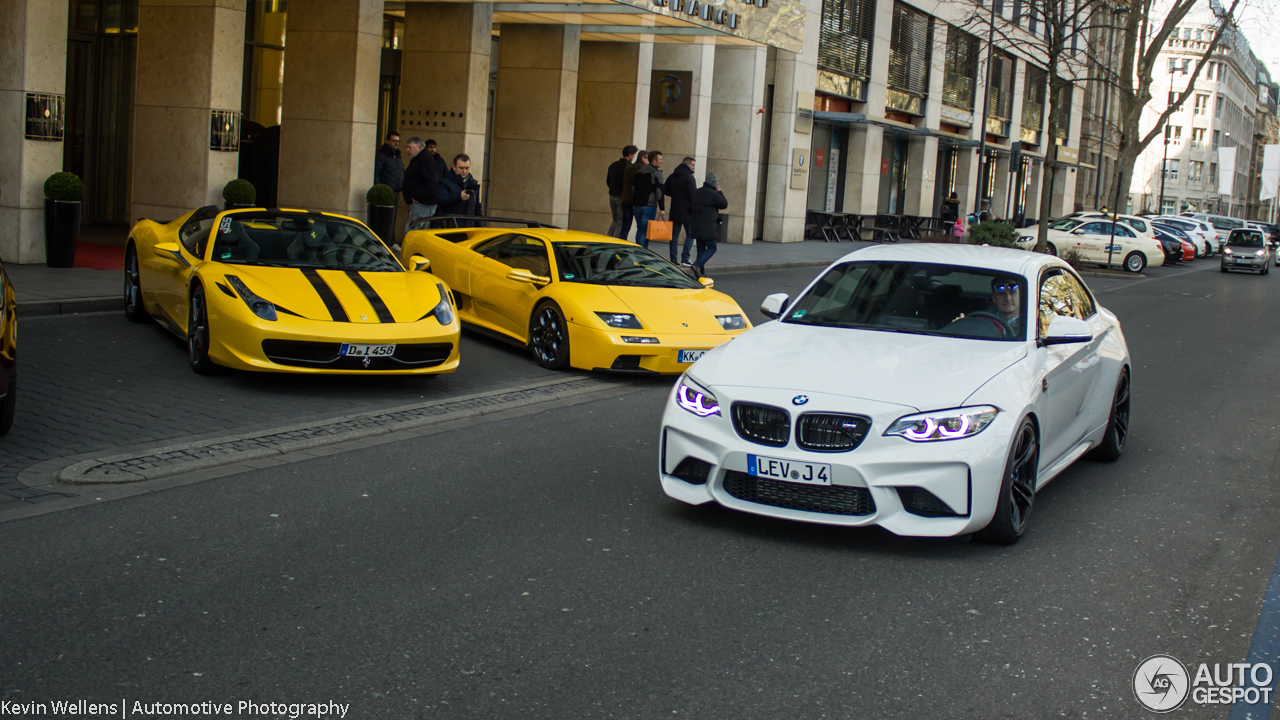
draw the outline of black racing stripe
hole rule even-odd
[[[352,270],[347,270],[346,273],[360,289],[373,307],[381,323],[394,323],[395,321],[387,306],[377,293],[376,291],[358,271]]]
[[[305,275],[322,300],[333,321],[350,322],[349,318],[334,292],[314,268],[304,268],[300,270]]]

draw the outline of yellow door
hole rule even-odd
[[[550,277],[551,269],[546,244],[538,239],[522,235],[513,235],[507,241],[489,248],[471,266],[471,294],[476,307],[477,318],[522,340],[527,340],[528,324],[535,303],[540,296],[540,287],[528,282],[507,279],[506,275],[515,269],[524,269],[539,277]]]

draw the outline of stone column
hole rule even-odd
[[[807,190],[794,190],[790,188],[791,165],[793,150],[800,148],[810,151],[812,144],[812,134],[795,133],[799,92],[811,92],[816,84],[817,42],[806,42],[803,52],[799,55],[778,49],[775,63],[774,102],[770,142],[768,181],[763,239],[772,242],[795,242],[803,240],[807,201]],[[820,30],[821,0],[806,0],[804,38],[817,38]]]
[[[383,10],[383,0],[293,0],[289,3],[288,42],[283,93],[278,202],[280,206],[332,212],[364,219],[366,212],[365,194],[373,182],[374,154],[378,146],[376,125]]]
[[[240,112],[244,42],[245,0],[140,0],[134,126],[131,216],[134,221],[146,217],[167,222],[196,207],[222,204],[221,187],[238,175],[238,152],[210,150],[212,111],[219,110]]]
[[[648,109],[654,46],[653,42],[583,42],[581,46],[576,103],[569,217],[569,228],[604,234],[612,221],[605,176],[608,166],[620,158],[622,148],[629,145],[645,148],[649,124]]]
[[[883,127],[875,125],[861,124],[853,127],[849,133],[849,153],[846,165],[844,211],[855,214],[876,214],[878,205],[880,174],[882,169],[881,158],[883,146]]]
[[[0,259],[12,263],[38,263],[44,261],[43,184],[48,176],[62,169],[64,144],[60,141],[25,140],[26,92],[64,95],[67,36],[67,14],[65,4],[58,7],[61,12],[50,12],[49,3],[38,0],[6,0],[0,4],[0,112],[0,134],[5,140],[0,148]]]
[[[711,116],[713,81],[716,64],[716,48],[712,38],[701,36],[695,44],[661,43],[654,45],[652,67],[653,71],[692,71],[692,87],[687,89],[691,100],[689,119],[648,118],[648,149],[661,151],[664,155],[663,175],[669,175],[677,164],[686,156],[695,158],[700,176],[705,172]]]
[[[493,116],[490,199],[486,215],[534,219],[563,227],[568,225],[581,30],[575,25],[503,25],[499,46],[498,83]]]
[[[721,214],[728,217],[727,240],[732,243],[750,244],[753,239],[757,213],[756,198],[758,192],[763,117],[762,113],[766,84],[767,47],[750,48],[725,46],[717,49],[715,61],[718,71],[711,99],[711,117],[706,164],[698,166],[699,185],[708,171],[716,174],[729,205]]]
[[[400,115],[393,127],[401,133],[402,144],[412,136],[437,140],[439,154],[451,165],[454,156],[462,152],[471,157],[471,175],[483,182],[486,122],[492,26],[492,3],[430,2],[426,3],[406,3],[404,36],[401,60]]]

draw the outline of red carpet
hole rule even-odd
[[[121,247],[104,245],[82,242],[78,242],[75,259],[74,266],[103,270],[123,270],[125,248]]]

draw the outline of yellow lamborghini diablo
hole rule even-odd
[[[530,226],[519,230],[492,228],[413,230],[402,241],[402,256],[410,267],[426,262],[452,288],[462,321],[477,329],[528,346],[539,364],[552,369],[572,368],[650,373],[680,373],[705,353],[751,327],[735,300],[710,288],[710,280],[697,281],[662,257],[627,241],[584,232]]]
[[[423,266],[408,272],[385,245],[362,223],[339,215],[288,209],[250,209],[222,212],[211,206],[190,212],[167,224],[142,219],[131,231],[126,252],[124,286],[125,313],[129,319],[140,323],[152,318],[187,342],[191,367],[204,375],[223,367],[259,371],[361,374],[377,373],[424,374],[453,372],[459,364],[460,327],[447,285]]]

